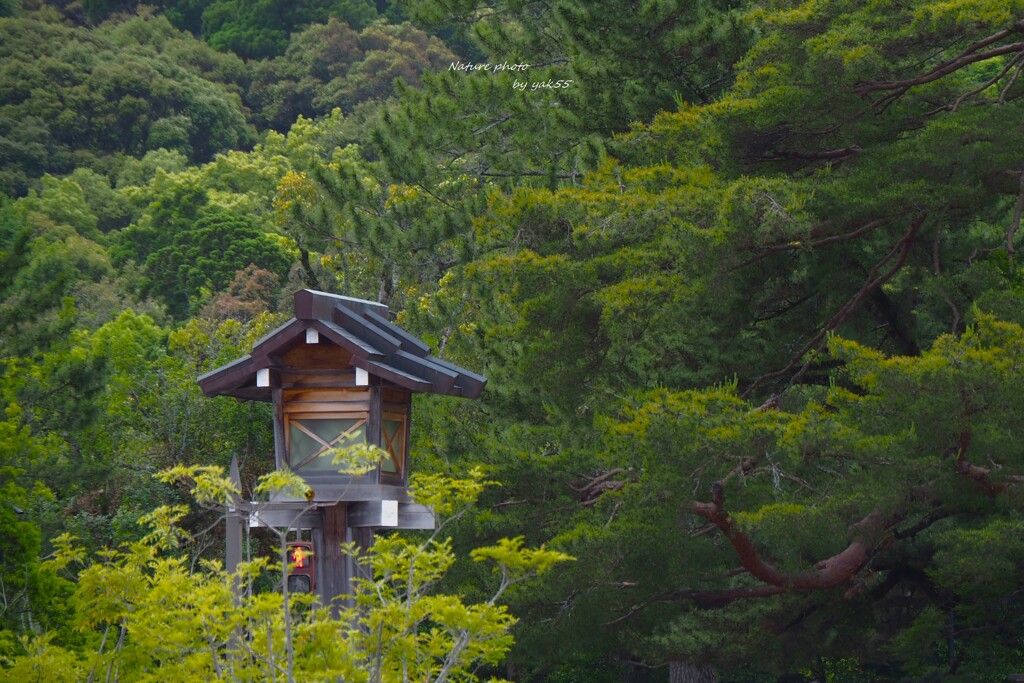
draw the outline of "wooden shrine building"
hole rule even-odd
[[[412,393],[423,392],[475,398],[482,392],[487,379],[430,355],[430,347],[389,321],[389,309],[382,304],[310,290],[295,293],[295,317],[257,342],[251,353],[197,379],[206,396],[230,396],[244,400],[270,401],[274,406],[274,467],[292,470],[304,479],[310,490],[303,499],[279,497],[265,503],[238,502],[228,521],[227,566],[232,571],[241,557],[241,527],[248,515],[250,525],[311,531],[316,559],[315,585],[324,603],[349,592],[350,581],[358,569],[353,559],[339,552],[341,543],[354,541],[366,549],[371,543],[374,528],[422,529],[434,527],[432,510],[412,502],[407,490]],[[340,474],[332,458],[338,447],[362,442],[378,445],[388,454],[373,471],[359,475]]]

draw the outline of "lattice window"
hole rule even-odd
[[[332,462],[335,448],[365,442],[366,416],[361,416],[316,414],[316,415],[294,415],[289,417],[288,438],[289,461],[293,470],[318,471],[337,471],[340,467]]]
[[[405,417],[397,414],[385,414],[382,421],[382,441],[381,446],[389,453],[390,457],[385,459],[381,464],[381,472],[386,474],[399,475],[403,472],[406,449],[406,432]]]

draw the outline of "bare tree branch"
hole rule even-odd
[[[836,329],[852,314],[866,297],[896,274],[904,265],[917,233],[927,217],[927,213],[921,213],[911,223],[907,231],[886,255],[871,268],[864,284],[819,330],[799,351],[783,369],[757,377],[745,390],[742,395],[747,396],[758,386],[766,380],[783,376],[790,372],[807,353],[812,354],[790,379],[786,387],[791,387],[805,374],[812,364],[816,356],[824,346],[827,334]],[[895,261],[891,267],[879,276],[878,271],[895,256]]]
[[[849,232],[830,236],[808,242],[802,242],[798,241],[772,245],[765,248],[758,254],[740,263],[737,268],[745,267],[762,260],[773,254],[788,251],[809,250],[828,245],[834,243],[856,238],[888,223],[888,219],[877,219],[861,225]],[[750,247],[746,250],[751,250],[755,247]],[[812,235],[816,232],[812,230]]]

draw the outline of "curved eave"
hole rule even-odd
[[[205,396],[212,396],[225,395],[248,400],[258,400],[269,401],[271,397],[269,388],[255,386],[257,368],[254,367],[254,359],[250,354],[200,376],[197,380]]]

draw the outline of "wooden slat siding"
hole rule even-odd
[[[356,383],[355,372],[351,373],[343,373],[310,375],[303,373],[287,373],[282,378],[282,388],[286,385],[290,388],[334,388],[350,386],[355,387]]]
[[[332,394],[327,396],[320,395],[308,389],[304,400],[297,400],[285,398],[285,412],[290,415],[298,413],[348,412],[357,413],[368,413],[371,405],[371,393],[366,391],[352,392],[352,396],[336,396]],[[320,391],[331,391],[331,389],[325,389]]]
[[[293,375],[310,376],[316,376],[320,375],[329,376],[351,376],[354,382],[355,372],[354,368],[303,368],[287,366],[280,367],[281,373],[288,373]]]
[[[298,372],[282,374],[282,386],[288,384],[292,388],[313,388],[318,387],[323,389],[349,387],[356,387],[355,380],[355,373],[320,373],[312,374]]]
[[[369,391],[365,387],[358,390],[351,390],[343,388],[297,388],[293,389],[285,389],[283,397],[287,403],[297,403],[305,401],[315,402],[332,401],[368,401],[370,397]]]
[[[368,415],[370,408],[369,402],[354,401],[343,403],[334,402],[328,403],[318,403],[308,402],[292,405],[286,405],[285,414],[291,417],[302,419],[299,415],[307,415],[312,418],[336,413],[339,417],[347,415],[357,416],[362,415]]]
[[[285,369],[295,369],[316,371],[321,370],[332,370],[336,372],[351,365],[351,352],[329,341],[324,341],[317,344],[301,344],[281,354],[281,367]]]
[[[318,389],[316,388],[325,389],[335,388],[339,386],[356,386],[354,382],[348,385],[329,379],[324,379],[306,378],[300,382],[282,382],[282,388],[293,389],[299,388]]]

